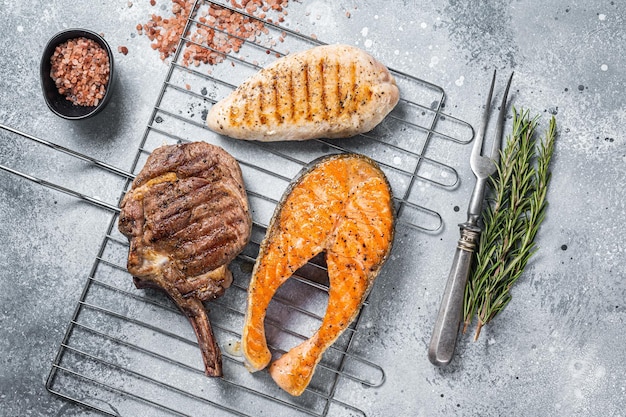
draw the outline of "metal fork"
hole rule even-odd
[[[465,288],[469,275],[473,258],[482,229],[479,223],[481,215],[487,181],[496,171],[496,167],[499,162],[507,100],[513,74],[511,73],[505,90],[497,120],[496,132],[490,155],[486,156],[482,154],[482,150],[491,109],[491,104],[496,78],[496,70],[494,72],[479,132],[473,146],[470,158],[470,166],[476,178],[476,183],[469,202],[466,222],[459,225],[460,229],[460,236],[440,307],[429,346],[428,355],[429,359],[434,365],[441,366],[447,365],[453,359],[463,308],[463,303]]]

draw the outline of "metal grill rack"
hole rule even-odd
[[[235,282],[222,298],[206,304],[224,359],[224,378],[207,379],[192,328],[162,292],[135,289],[125,266],[128,248],[127,239],[117,231],[118,206],[100,202],[81,194],[3,167],[25,178],[90,201],[114,213],[50,373],[46,387],[55,394],[108,415],[224,415],[251,416],[262,415],[357,416],[366,414],[345,397],[351,390],[380,386],[386,380],[383,368],[367,359],[357,339],[360,316],[324,356],[310,385],[301,397],[293,398],[278,389],[265,371],[251,374],[244,369],[238,346],[249,276],[273,209],[291,179],[312,160],[322,155],[341,152],[359,152],[376,160],[388,176],[396,199],[398,226],[432,234],[442,229],[442,216],[428,206],[428,196],[421,192],[422,184],[453,191],[459,181],[455,168],[427,156],[427,149],[442,141],[465,144],[473,140],[472,126],[442,112],[445,95],[440,87],[397,71],[392,71],[401,90],[401,102],[375,131],[350,139],[271,143],[236,141],[216,135],[206,128],[204,119],[210,106],[233,90],[242,81],[278,56],[320,44],[317,40],[244,13],[219,2],[197,1],[176,54],[173,58],[130,173],[37,138],[23,136],[86,161],[126,179],[127,188],[151,151],[160,145],[202,140],[222,146],[241,163],[254,221],[252,241],[231,265]],[[268,340],[274,353],[280,354],[304,339],[318,327],[326,307],[328,281],[322,258],[312,260],[280,289],[269,308],[266,323]],[[242,38],[239,51],[225,54],[193,39],[192,34],[199,28],[215,30],[227,37],[235,36],[210,26],[200,17],[210,9],[222,8],[263,25],[264,34],[253,41]],[[184,65],[181,52],[191,44],[219,54],[224,61],[216,65]],[[367,302],[360,313],[367,314]]]

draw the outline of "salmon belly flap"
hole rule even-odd
[[[387,179],[375,162],[364,156],[353,154],[344,154],[327,157],[317,161],[293,182],[277,207],[260,248],[248,291],[248,301],[242,339],[242,349],[248,370],[255,371],[263,369],[270,364],[272,357],[265,338],[264,321],[269,303],[280,286],[297,270],[322,251],[326,256],[329,284],[327,309],[318,330],[309,338],[272,363],[269,370],[271,376],[280,387],[292,395],[300,395],[306,389],[325,350],[331,346],[356,317],[391,249],[394,232],[394,214],[392,194]]]

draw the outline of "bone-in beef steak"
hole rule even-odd
[[[189,319],[197,336],[207,376],[222,376],[221,356],[202,302],[221,296],[233,279],[227,266],[248,242],[251,230],[251,219],[240,167],[235,159],[220,147],[201,142],[159,147],[151,154],[122,201],[118,229],[131,240],[127,266],[138,288],[154,287],[164,290]]]

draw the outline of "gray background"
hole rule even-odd
[[[475,343],[468,334],[460,339],[456,359],[447,369],[435,369],[426,358],[428,340],[449,267],[473,181],[467,164],[470,146],[442,149],[444,160],[459,170],[462,184],[441,203],[445,227],[439,234],[400,233],[385,279],[377,282],[363,328],[363,341],[370,344],[368,358],[384,367],[388,379],[381,388],[355,390],[346,395],[370,416],[409,415],[415,416],[490,415],[620,416],[626,414],[626,352],[624,332],[626,313],[626,262],[623,227],[626,216],[626,119],[624,73],[626,64],[626,6],[623,1],[466,1],[355,1],[305,0],[289,3],[288,25],[330,43],[342,41],[363,47],[387,65],[442,86],[447,94],[445,112],[477,125],[491,70],[516,71],[512,103],[541,115],[542,130],[551,114],[556,114],[559,132],[554,159],[547,217],[538,236],[539,251],[514,289],[512,302]],[[44,2],[3,1],[0,7],[0,122],[121,167],[129,168],[167,70],[144,36],[136,36],[135,25],[146,21],[153,9],[147,1],[74,1],[51,0]],[[0,171],[0,414],[8,416],[44,415],[83,416],[91,413],[49,394],[43,385],[111,216],[109,212]],[[129,55],[116,54],[118,81],[115,97],[104,112],[88,122],[68,122],[53,115],[44,104],[39,85],[39,58],[47,39],[67,27],[84,27],[103,33],[113,49],[125,44]],[[121,182],[113,176],[5,132],[0,132],[0,163],[115,203],[121,191]]]

